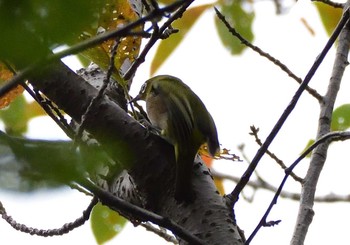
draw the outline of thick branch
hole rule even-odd
[[[171,220],[180,225],[189,232],[210,244],[214,244],[214,241],[220,241],[220,244],[243,244],[240,236],[231,211],[227,207],[224,199],[218,194],[208,170],[198,158],[194,166],[193,187],[197,199],[191,204],[178,203],[174,199],[174,189],[175,169],[173,147],[157,136],[150,133],[118,106],[106,97],[102,97],[101,101],[96,102],[85,116],[84,128],[92,134],[102,145],[113,159],[127,169],[135,182],[139,192],[146,199],[145,208]],[[39,89],[75,120],[79,122],[91,100],[97,95],[97,91],[80,77],[71,71],[61,63],[49,65],[44,71],[32,78],[30,82]],[[100,201],[104,203],[110,203],[105,200]]]

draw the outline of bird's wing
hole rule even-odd
[[[169,121],[172,125],[171,126],[173,130],[173,136],[180,145],[187,145],[186,143],[191,137],[193,130],[194,126],[193,113],[189,104],[187,100],[183,99],[175,93],[171,93],[167,95],[166,102],[169,114]]]

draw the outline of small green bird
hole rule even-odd
[[[131,101],[141,100],[145,100],[147,113],[152,125],[160,129],[162,136],[174,146],[176,163],[176,173],[175,198],[179,201],[190,201],[194,198],[191,186],[191,182],[194,159],[201,145],[207,143],[210,155],[214,156],[219,149],[219,144],[216,127],[213,119],[203,103],[197,95],[185,84],[179,79],[175,77],[167,75],[160,75],[147,80],[142,87],[138,95]]]

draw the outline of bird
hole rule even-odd
[[[192,189],[192,179],[193,163],[196,155],[202,144],[207,143],[208,151],[213,158],[220,148],[216,126],[214,121],[201,99],[181,80],[175,76],[167,75],[158,75],[146,81],[142,86],[138,95],[131,101],[144,100],[146,103],[146,111],[152,126],[161,131],[161,136],[174,146],[176,165],[175,190],[175,200],[180,201],[192,202],[194,198],[194,193]]]

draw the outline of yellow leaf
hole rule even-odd
[[[340,8],[335,8],[321,2],[314,2],[315,5],[318,11],[323,24],[328,35],[330,36],[337,25],[342,15],[342,9]]]
[[[23,93],[24,89],[22,86],[18,85],[3,96],[1,97],[0,98],[0,109],[1,109],[7,106],[19,95]],[[12,78],[14,74],[2,63],[0,61],[0,84],[4,84],[4,83]]]
[[[139,36],[130,36],[122,38],[121,40],[109,40],[96,47],[87,50],[82,53],[84,56],[101,67],[102,69],[107,70],[110,63],[111,52],[116,42],[119,42],[116,52],[114,63],[115,71],[112,77],[121,83],[122,79],[120,75],[124,75],[134,61],[137,57],[139,53],[142,38]],[[99,11],[99,19],[97,26],[89,28],[80,35],[80,39],[83,40],[108,31],[116,30],[121,27],[140,18],[142,10],[142,7],[136,8],[134,6],[143,6],[137,4],[136,0],[132,1],[124,0],[107,0],[104,8]],[[143,26],[139,26],[133,30],[135,31],[139,31],[143,30]]]
[[[162,41],[159,46],[153,59],[150,70],[151,75],[155,73],[164,62],[171,54],[181,42],[187,34],[193,25],[199,18],[204,11],[205,10],[214,5],[211,4],[205,4],[188,9],[183,15],[181,19],[176,20],[173,24],[173,28],[180,30],[178,33],[172,35],[168,38]]]
[[[91,215],[91,225],[93,233],[98,244],[102,244],[110,240],[121,232],[126,223],[126,219],[124,218],[114,211],[109,209],[107,206],[103,206],[102,204],[98,203],[94,208]]]

